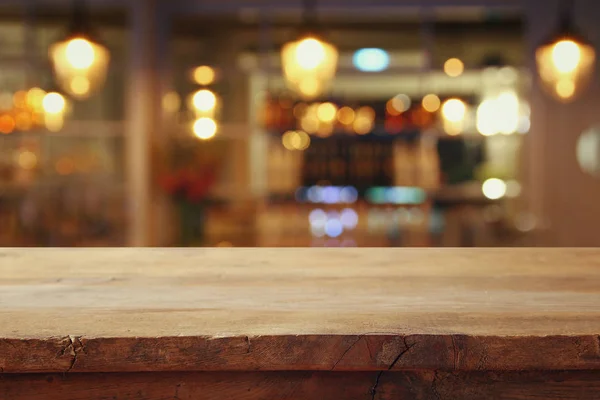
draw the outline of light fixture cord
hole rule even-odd
[[[72,0],[72,16],[70,29],[72,33],[77,33],[90,34],[90,28],[88,14],[85,0]]]
[[[316,28],[317,24],[317,0],[303,0],[303,13],[302,17],[303,23],[307,28],[312,29]]]
[[[574,0],[561,0],[559,4],[559,9],[558,7],[559,15],[559,23],[561,31],[567,32],[572,30],[574,22]]]

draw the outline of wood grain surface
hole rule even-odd
[[[92,249],[0,249],[0,373],[45,372],[286,371],[367,371],[432,370],[441,371],[600,370],[600,250],[590,249]]]
[[[253,400],[481,400],[547,400],[551,399],[570,400],[600,400],[600,371],[524,372],[465,372],[409,371],[377,373],[373,372],[349,372],[277,371],[273,372],[213,372],[94,374],[0,374],[0,399],[19,400]]]

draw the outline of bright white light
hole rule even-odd
[[[511,91],[507,91],[494,98],[490,98],[483,101],[479,106],[477,110],[476,123],[477,130],[484,136],[490,136],[498,133],[511,134],[519,130],[520,124],[520,109],[521,107],[519,99],[515,93]]]
[[[93,65],[95,57],[93,45],[88,40],[81,38],[76,38],[69,41],[66,47],[66,59],[71,66],[76,69],[87,69]]]
[[[464,119],[466,112],[466,104],[460,99],[453,98],[445,101],[442,107],[442,112],[443,116],[447,121],[452,122],[460,122]]]
[[[323,44],[318,40],[314,38],[305,38],[296,46],[296,56],[298,64],[302,69],[308,70],[312,70],[316,68],[325,60],[326,54]]]
[[[365,72],[379,72],[388,68],[390,60],[387,52],[378,48],[364,48],[355,52],[353,56],[353,65],[359,70]]]
[[[196,120],[193,126],[193,131],[194,135],[200,139],[206,140],[211,138],[215,136],[217,129],[217,124],[213,119],[204,117]]]
[[[497,97],[496,106],[502,117],[498,119],[498,130],[503,134],[511,134],[517,131],[519,123],[519,100],[515,92],[504,92]]]
[[[521,134],[525,134],[529,132],[531,125],[530,117],[526,115],[522,115],[519,119],[519,123],[518,125],[517,132]]]
[[[64,97],[60,93],[56,92],[50,92],[45,95],[42,101],[42,106],[45,112],[49,114],[59,114],[63,112],[65,108],[66,104]]]
[[[554,45],[552,52],[552,59],[555,66],[558,71],[565,74],[572,73],[579,65],[581,58],[581,51],[577,43],[571,40],[562,40]]]
[[[216,97],[214,93],[207,89],[203,89],[198,91],[194,94],[192,99],[194,108],[200,111],[206,112],[211,110],[215,107],[216,103]]]
[[[497,118],[498,118],[496,110],[495,101],[491,99],[483,101],[479,106],[477,110],[476,121],[476,127],[479,133],[485,136],[489,136],[494,135],[498,133],[497,124]]]
[[[495,178],[490,178],[485,181],[482,186],[482,191],[485,197],[492,200],[496,200],[501,198],[505,196],[507,189],[507,185],[503,180]]]

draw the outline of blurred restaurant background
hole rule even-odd
[[[600,2],[594,0],[87,0],[0,0],[0,246],[291,246],[296,247],[433,246],[600,246],[600,89],[596,59],[600,42]]]

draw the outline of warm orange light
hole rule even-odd
[[[20,108],[22,109],[27,107],[27,92],[21,90],[16,92],[15,92],[13,96],[13,101],[14,105],[16,108]]]
[[[562,36],[556,40],[548,43],[538,48],[536,52],[536,60],[540,79],[546,91],[559,101],[565,103],[573,101],[589,84],[592,76],[595,70],[596,54],[595,50],[592,45],[578,41],[567,36]]]
[[[282,67],[286,81],[289,87],[300,95],[305,98],[314,98],[324,91],[329,86],[335,75],[338,61],[338,51],[334,46],[314,36],[307,36],[295,41],[287,43],[283,48],[281,54]]]
[[[54,69],[55,76],[60,88],[77,99],[83,99],[88,97],[95,91],[99,90],[105,82],[110,57],[110,53],[106,47],[83,36],[75,36],[54,44],[50,48],[49,53]]]
[[[441,103],[440,99],[437,95],[433,94],[429,94],[422,98],[422,107],[427,111],[431,113],[433,113],[439,110]]]
[[[208,85],[213,83],[216,75],[214,69],[209,66],[203,65],[205,66],[200,66],[194,69],[193,74],[193,78],[195,82],[201,85]]]
[[[27,130],[31,129],[33,124],[32,117],[30,113],[25,111],[22,111],[17,114],[15,118],[15,125],[18,130],[26,131]]]
[[[453,77],[457,77],[461,75],[464,71],[464,65],[462,61],[460,59],[456,58],[450,58],[445,62],[444,67],[444,71],[448,76]]]
[[[327,102],[319,105],[317,109],[317,115],[320,121],[325,122],[331,122],[335,120],[337,111],[337,107],[332,103]]]
[[[6,114],[1,116],[0,117],[0,133],[7,134],[11,133],[14,131],[15,127],[15,121],[12,116]]]
[[[353,123],[355,117],[355,113],[353,109],[349,107],[345,106],[345,107],[340,108],[337,114],[338,121],[343,124],[345,125],[349,125]]]

